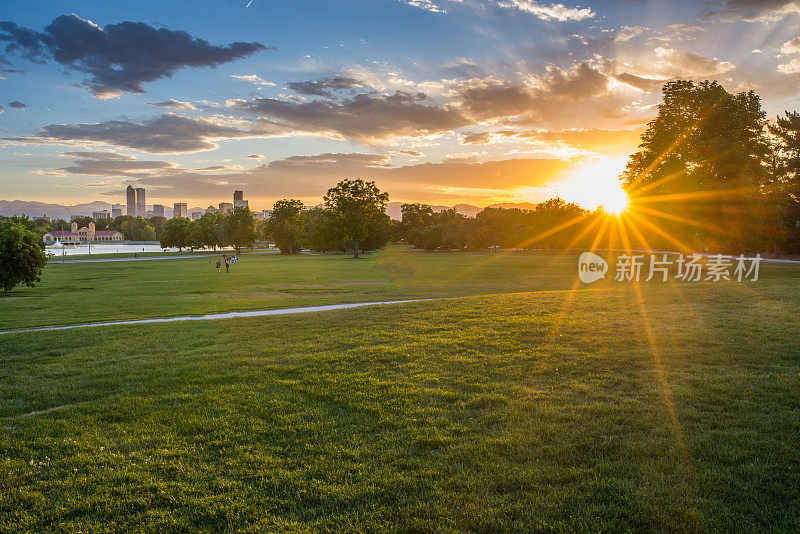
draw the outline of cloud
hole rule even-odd
[[[530,13],[543,20],[554,20],[562,22],[567,21],[579,21],[595,17],[595,13],[590,8],[568,7],[563,4],[556,4],[544,5],[532,0],[510,0],[498,2],[498,5],[505,8],[515,8],[525,12]]]
[[[796,74],[800,73],[800,59],[793,59],[787,63],[780,64],[776,67],[778,71],[784,74]]]
[[[0,106],[0,113],[4,113],[5,112],[5,108],[1,105]]]
[[[263,158],[263,156],[259,154],[252,154],[247,156],[246,157],[246,158],[251,159],[255,159],[259,160]]]
[[[459,99],[467,115],[477,121],[519,117],[534,121],[563,115],[563,106],[582,100],[592,99],[608,93],[608,77],[596,66],[589,62],[581,62],[566,70],[552,65],[548,66],[544,76],[537,78],[526,84],[497,80],[493,78],[481,80],[471,80],[462,85],[459,91]]]
[[[136,159],[132,156],[108,151],[72,151],[63,153],[62,155],[70,157],[79,158],[101,160],[131,160]]]
[[[680,51],[670,48],[658,47],[654,49],[657,59],[655,66],[655,70],[667,74],[686,77],[701,76],[711,76],[725,73],[735,69],[735,65],[726,61],[721,61],[715,58],[706,58],[695,53],[687,51]]]
[[[664,85],[665,80],[659,79],[646,78],[623,72],[612,76],[618,81],[647,93],[657,91]]]
[[[800,3],[796,0],[721,0],[719,9],[711,12],[708,16],[718,16],[724,20],[741,20],[755,22],[760,22],[780,20],[789,13],[800,13]]]
[[[263,44],[250,42],[236,42],[223,46],[215,46],[186,32],[154,27],[141,22],[124,22],[101,27],[74,14],[59,16],[41,32],[19,27],[11,21],[0,22],[0,42],[6,42],[5,53],[17,54],[31,61],[42,62],[51,58],[68,69],[89,75],[82,83],[98,98],[116,97],[123,93],[144,93],[143,83],[170,77],[178,70],[190,67],[213,67],[245,57],[266,49]]]
[[[231,78],[252,83],[263,86],[275,86],[275,83],[264,80],[258,76],[254,74],[250,74],[246,75],[231,75]]]
[[[800,53],[800,37],[798,37],[783,43],[780,52],[785,55],[794,54]]]
[[[158,174],[163,174],[164,171],[179,168],[176,164],[164,161],[109,160],[107,159],[96,160],[90,159],[82,159],[74,162],[72,166],[64,167],[57,170],[79,175],[88,175],[110,177],[128,177],[137,178],[151,176]]]
[[[173,99],[169,99],[161,102],[148,103],[148,105],[167,109],[178,110],[196,110],[197,108],[193,103],[189,102],[185,102]]]
[[[130,148],[155,153],[188,153],[216,149],[215,140],[266,136],[276,133],[275,129],[270,129],[269,125],[263,125],[259,131],[246,130],[219,124],[203,118],[193,119],[175,115],[162,115],[156,118],[137,123],[126,121],[110,121],[99,123],[87,123],[43,126],[38,134],[32,137],[14,138],[6,138],[6,140],[25,143],[49,143],[56,144],[99,143],[120,147]]]
[[[355,78],[347,76],[335,76],[314,81],[294,82],[290,82],[285,84],[289,89],[303,95],[314,96],[331,97],[332,91],[336,91],[360,87],[364,87],[365,83]]]
[[[614,42],[626,42],[643,33],[648,29],[641,26],[628,26],[626,25],[619,29],[616,34],[614,38]]]
[[[431,12],[436,13],[446,13],[446,9],[443,9],[433,2],[429,0],[399,0],[404,4]]]
[[[391,94],[372,95],[368,94],[359,94],[352,98],[338,101],[323,101],[295,102],[272,98],[261,98],[250,100],[230,100],[225,104],[230,108],[248,114],[273,120],[298,133],[317,133],[369,143],[403,137],[418,136],[449,131],[469,123],[456,108],[426,103],[430,100],[425,94],[397,91]]]
[[[20,110],[24,110],[28,107],[23,103],[18,101],[14,101],[7,104],[14,109]]]
[[[424,154],[418,151],[414,150],[397,150],[392,152],[395,154],[402,155],[403,155],[411,157],[422,157],[425,155]]]

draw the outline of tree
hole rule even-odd
[[[800,252],[800,113],[786,111],[784,117],[777,117],[775,124],[768,127],[774,138],[774,158],[772,162],[772,176],[771,187],[766,191],[771,200],[770,204],[775,210],[774,219],[775,229],[778,239],[785,249],[790,252]]]
[[[328,191],[324,198],[325,205],[329,211],[331,224],[342,241],[347,244],[352,244],[354,259],[358,259],[359,249],[372,239],[374,242],[377,234],[384,234],[388,236],[389,218],[385,212],[389,197],[388,193],[381,192],[374,182],[366,182],[360,179],[353,180],[345,179]]]
[[[24,284],[29,287],[33,287],[40,279],[42,270],[47,261],[44,244],[38,234],[28,229],[22,224],[13,220],[0,221],[0,286],[6,294],[17,285]]]
[[[248,247],[252,247],[256,240],[255,220],[248,207],[243,207],[235,207],[233,211],[226,215],[224,224],[226,239],[229,245],[233,246],[238,254],[241,248]]]
[[[306,238],[305,220],[302,201],[293,199],[285,199],[274,202],[272,216],[266,222],[266,239],[271,238],[283,254],[292,254],[299,253]]]
[[[206,213],[198,219],[192,223],[192,229],[189,236],[189,246],[196,248],[216,248],[221,242],[225,216],[217,211],[213,213]]]
[[[160,238],[161,248],[178,247],[179,251],[188,246],[190,233],[192,224],[191,220],[184,218],[171,218],[165,224]]]
[[[753,91],[731,94],[715,81],[696,84],[690,81],[679,80],[663,85],[663,99],[656,118],[647,125],[639,151],[631,156],[623,176],[624,186],[636,204],[662,213],[656,224],[677,242],[686,242],[689,247],[711,246],[740,250],[749,245],[763,216],[764,200],[761,189],[767,180],[765,161],[769,151],[765,134],[766,116],[762,110],[759,97]]]

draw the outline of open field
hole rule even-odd
[[[568,289],[575,287],[577,253],[560,254],[547,252],[512,253],[405,253],[406,247],[391,247],[387,250],[356,261],[345,255],[287,256],[275,254],[243,255],[228,274],[217,274],[212,257],[163,261],[61,264],[54,262],[46,267],[41,284],[34,288],[18,287],[10,294],[0,294],[0,330],[41,326],[147,318],[352,302],[461,296],[515,292]],[[790,281],[792,285],[800,280],[800,264],[763,264],[761,270],[761,280]],[[610,279],[577,289],[616,286]],[[685,291],[694,291],[693,284],[683,286]]]
[[[800,266],[762,265],[762,279],[755,283],[641,284],[599,283],[574,292],[575,257],[550,255],[394,254],[384,252],[358,262],[335,256],[261,257],[235,265],[230,276],[218,275],[204,260],[48,266],[42,286],[0,298],[0,321],[11,327],[226,310],[410,297],[458,296],[462,298],[292,316],[6,334],[0,340],[0,530],[91,530],[488,531],[506,530],[585,531],[798,531],[800,519]]]

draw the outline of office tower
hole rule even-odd
[[[122,208],[120,207],[112,207],[112,213],[111,211],[112,218],[116,218],[122,216]]]
[[[141,216],[144,217],[146,213],[145,190],[144,188],[136,188],[137,216]]]
[[[233,210],[233,204],[225,202],[223,202],[219,204],[219,212],[223,214],[223,215],[228,213]]]
[[[183,202],[174,203],[173,212],[173,218],[187,218],[187,204]]]
[[[153,207],[153,216],[164,217],[164,205],[154,204]]]
[[[234,191],[234,197],[233,204],[234,208],[237,207],[248,207],[248,201],[243,199],[243,191]]]
[[[126,189],[127,211],[127,216],[137,217],[137,191],[133,187],[129,185]]]
[[[103,210],[101,211],[97,211],[93,212],[92,216],[95,221],[102,219],[106,219],[110,218],[110,214],[108,210]]]

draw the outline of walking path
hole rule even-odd
[[[304,313],[344,309],[387,304],[396,304],[434,300],[439,299],[409,299],[403,300],[368,302],[338,304],[264,310],[218,313],[199,316],[183,316],[103,322],[56,326],[39,327],[0,331],[0,335],[5,334],[23,332],[33,332],[57,330],[63,330],[90,327],[137,324],[160,323],[187,321],[214,320],[244,317],[254,317]]]
[[[220,256],[224,252],[218,252],[214,253],[202,254],[180,255],[146,256],[136,258],[132,257],[116,258],[92,258],[70,259],[64,260],[57,256],[48,258],[48,262],[54,264],[112,262],[138,261],[151,260],[161,260],[184,259],[213,257]],[[272,254],[281,253],[276,249],[274,250],[264,250],[252,252],[243,252],[238,255],[242,256],[245,255]],[[224,253],[232,254],[228,250]]]

